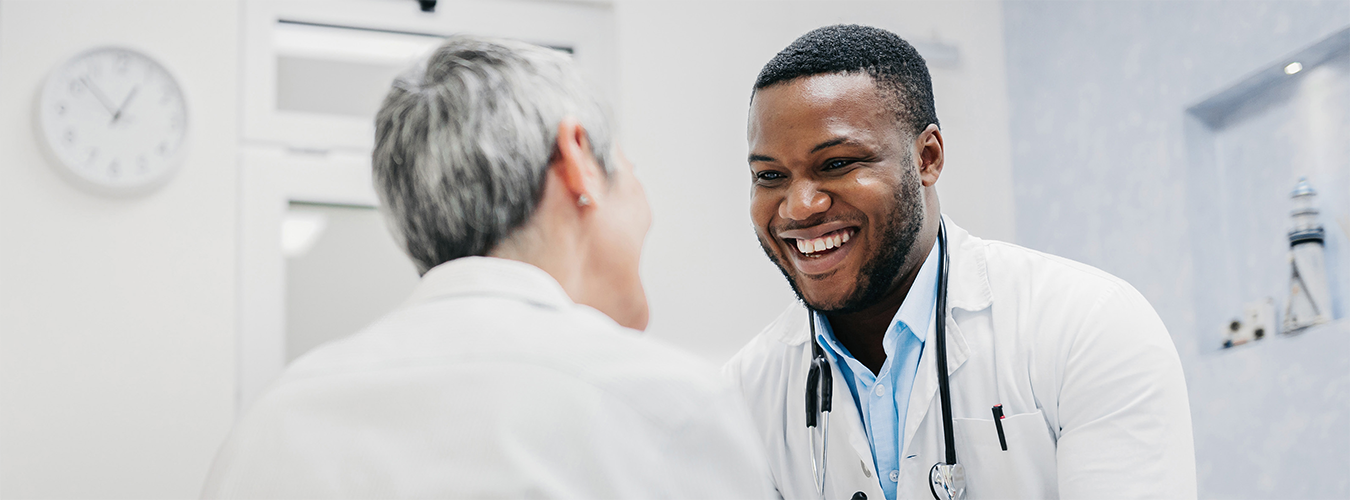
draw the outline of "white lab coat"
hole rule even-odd
[[[765,457],[740,396],[708,364],[621,326],[596,310],[573,303],[554,279],[538,268],[514,261],[474,257],[454,260],[429,271],[407,304],[354,336],[321,347],[295,361],[238,425],[216,459],[203,495],[209,498],[773,498]]]
[[[947,219],[950,259],[946,331],[957,457],[967,473],[967,498],[1195,498],[1196,486],[1191,420],[1181,365],[1168,332],[1147,301],[1127,283],[1095,268],[1009,244],[975,238]],[[786,499],[818,498],[812,478],[811,447],[805,422],[805,384],[812,352],[805,309],[797,302],[741,350],[723,369],[745,395],[767,450],[776,487]],[[935,366],[933,328],[928,330],[906,416],[897,490],[899,499],[932,499],[928,479],[931,466],[944,458],[942,419]],[[832,365],[834,382],[826,495],[828,499],[884,499],[864,428],[840,368]],[[991,413],[993,405],[1002,404],[1008,451],[1001,450]]]

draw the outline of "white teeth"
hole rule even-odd
[[[795,240],[798,250],[803,254],[812,254],[826,250],[840,247],[850,239],[850,231],[844,231],[830,235],[824,236],[811,240],[797,239]]]

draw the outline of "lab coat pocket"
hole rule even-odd
[[[963,464],[967,480],[967,498],[972,500],[995,498],[1057,498],[1056,455],[1054,440],[1040,410],[1032,412],[1009,416],[1001,420],[1007,447],[1006,452],[1002,449],[994,419],[953,419],[958,454],[957,461]]]

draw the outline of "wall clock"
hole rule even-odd
[[[57,170],[81,187],[105,194],[124,195],[146,193],[164,184],[176,171],[184,156],[188,119],[185,100],[177,80],[159,63],[141,52],[121,47],[99,47],[76,55],[53,70],[42,87],[36,110],[40,140],[53,158]]]

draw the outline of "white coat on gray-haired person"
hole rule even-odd
[[[566,58],[549,49],[513,42],[456,35],[439,48],[422,69],[398,79],[378,115],[374,178],[390,226],[424,276],[404,305],[353,336],[320,347],[296,360],[239,423],[215,461],[203,495],[214,498],[763,498],[773,496],[766,462],[742,400],[707,364],[639,333],[647,322],[647,303],[638,275],[639,253],[651,218],[643,190],[613,142],[602,107]]]

